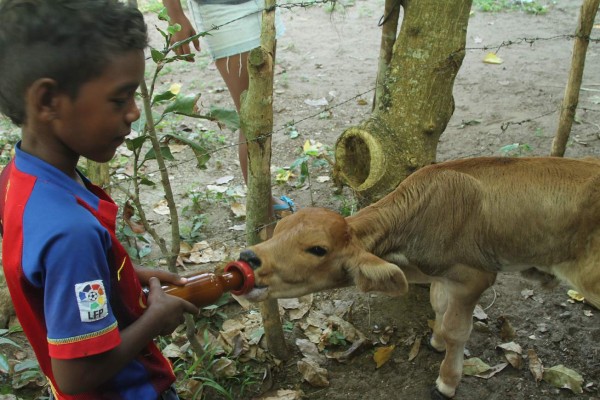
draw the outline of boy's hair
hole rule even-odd
[[[0,112],[6,115],[17,125],[22,125],[26,118],[25,94],[32,83],[41,78],[51,78],[57,82],[58,90],[75,98],[82,84],[100,75],[114,56],[136,49],[143,50],[147,44],[147,31],[143,16],[138,10],[120,3],[116,0],[0,0]]]

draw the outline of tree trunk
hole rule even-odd
[[[464,58],[467,26],[472,0],[441,1],[437,0],[405,0],[403,21],[386,78],[384,96],[378,100],[378,107],[370,118],[359,126],[350,128],[339,137],[335,149],[336,158],[335,177],[354,189],[361,205],[369,204],[390,192],[413,171],[435,161],[438,141],[454,110],[454,102],[452,94],[454,80]]]
[[[573,48],[571,70],[569,76],[561,109],[558,128],[552,144],[551,155],[560,157],[564,156],[568,139],[570,134],[578,103],[588,44],[595,17],[600,4],[600,0],[584,0],[580,12],[578,26],[574,43]]]
[[[108,163],[99,163],[89,160],[88,159],[86,163],[87,167],[87,176],[91,182],[109,192],[110,176],[109,171],[109,167]]]
[[[263,12],[263,18],[261,36],[261,46],[251,51],[248,58],[249,88],[242,95],[240,114],[241,129],[246,138],[248,149],[248,185],[246,231],[248,244],[253,245],[265,240],[272,235],[274,214],[270,210],[272,206],[271,179],[270,167],[271,163],[271,138],[273,130],[273,59],[275,47],[275,30],[274,26],[275,9]],[[273,355],[280,359],[288,359],[288,354],[279,313],[278,300],[268,300],[261,303],[261,311],[268,348]],[[269,0],[265,2],[267,10],[275,4],[274,0]]]

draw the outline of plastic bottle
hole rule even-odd
[[[163,286],[162,289],[168,294],[182,298],[200,307],[215,303],[220,297],[228,291],[236,295],[241,295],[249,292],[254,286],[254,274],[252,269],[249,264],[243,261],[232,261],[226,265],[222,274],[210,273],[203,273],[195,275],[187,276],[188,281],[184,286],[168,285]]]

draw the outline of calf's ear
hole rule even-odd
[[[405,275],[399,267],[393,264],[387,262],[373,254],[364,252],[356,259],[354,264],[348,269],[357,287],[363,292],[376,291],[385,293],[389,295],[396,296],[405,294],[408,290],[408,283]]]

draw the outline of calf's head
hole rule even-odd
[[[304,208],[299,211],[281,220],[278,224],[271,239],[242,251],[239,258],[249,263],[255,271],[255,288],[246,296],[249,300],[260,301],[269,298],[285,298],[298,297],[309,293],[356,284],[361,291],[378,291],[393,295],[402,295],[409,289],[406,277],[399,267],[384,260],[367,251],[344,217],[334,212],[320,208]]]

